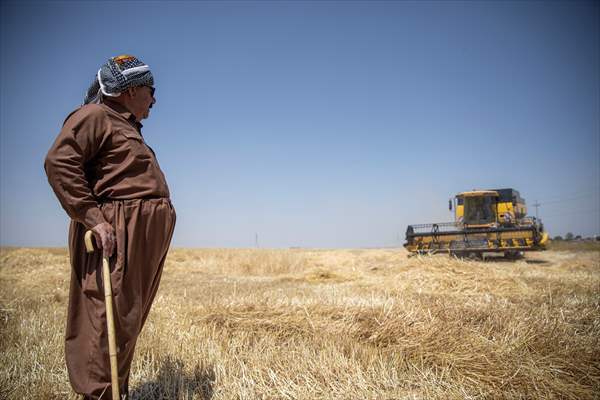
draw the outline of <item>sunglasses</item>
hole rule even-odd
[[[155,87],[149,86],[148,87],[150,90],[151,96],[154,97],[155,91],[156,90]]]

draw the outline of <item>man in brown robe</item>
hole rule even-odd
[[[162,270],[175,225],[175,212],[169,199],[169,189],[152,149],[147,145],[141,132],[141,120],[148,117],[150,108],[155,104],[153,78],[148,67],[135,57],[125,55],[112,58],[99,70],[82,106],[68,116],[45,161],[45,168],[49,182],[64,209],[72,219],[69,234],[69,249],[72,269],[67,320],[65,353],[70,382],[75,392],[83,394],[85,399],[111,399],[111,380],[103,286],[101,275],[103,254],[110,257],[110,263],[118,356],[120,393],[127,395],[129,373],[137,338],[143,326],[158,288]],[[102,252],[87,254],[84,245],[84,233],[91,229]]]

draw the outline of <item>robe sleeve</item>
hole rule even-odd
[[[86,164],[96,156],[111,130],[111,124],[104,111],[99,105],[88,105],[77,110],[68,117],[54,143],[47,154],[44,166],[48,180],[62,207],[72,219],[83,224],[89,229],[106,221],[93,194],[90,182],[86,176],[85,169]]]

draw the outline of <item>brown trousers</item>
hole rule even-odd
[[[119,383],[122,395],[127,393],[129,373],[137,338],[146,320],[159,285],[163,267],[175,225],[175,212],[169,200],[160,198],[113,201],[102,204],[101,208],[105,218],[115,229],[117,242],[115,254],[110,258],[110,262],[119,368]],[[65,355],[70,382],[76,392],[93,399],[112,399],[110,367],[102,275],[102,251],[98,250],[91,254],[86,253],[84,242],[85,226],[72,220],[69,235],[69,246],[72,271],[66,332]]]

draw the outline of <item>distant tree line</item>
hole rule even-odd
[[[593,237],[588,237],[584,238],[580,235],[575,235],[571,232],[569,232],[565,235],[564,239],[563,237],[559,235],[554,237],[553,240],[556,241],[583,241],[581,240],[590,241],[600,241],[600,235],[597,235]]]

